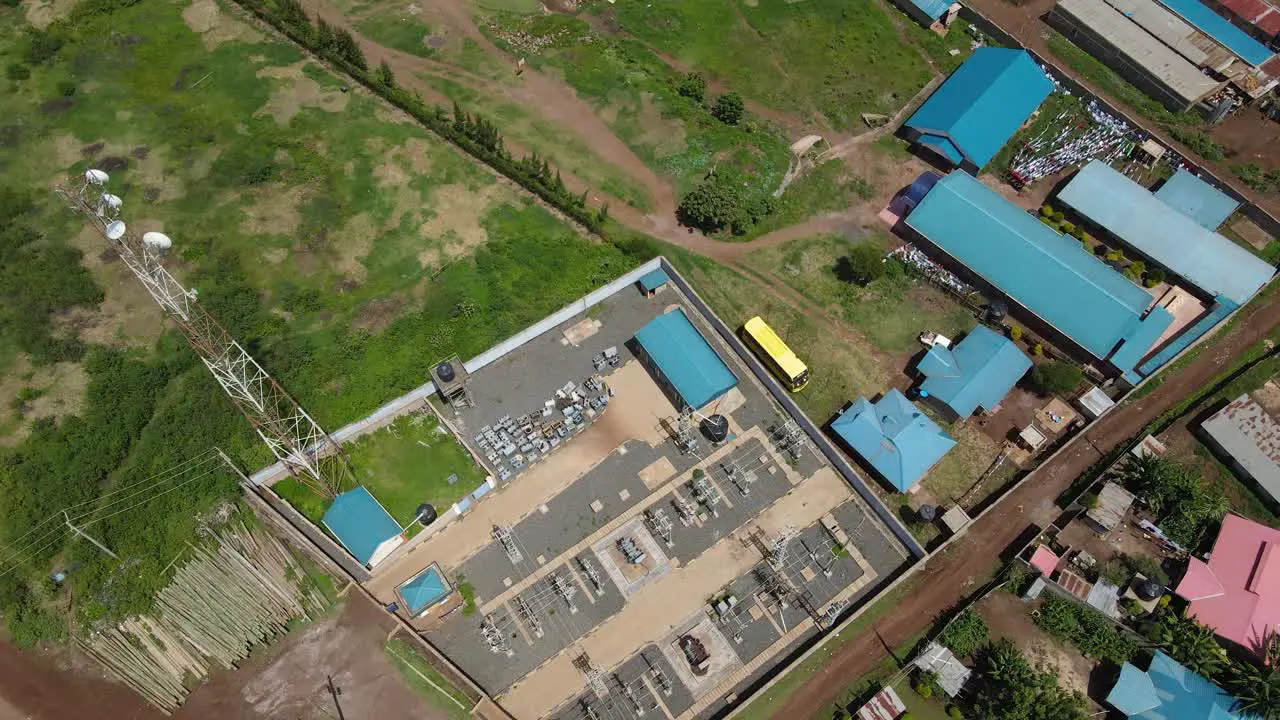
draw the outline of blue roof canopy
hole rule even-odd
[[[1233,713],[1235,698],[1219,688],[1210,681],[1178,663],[1161,651],[1156,650],[1149,669],[1145,673],[1126,662],[1122,667],[1120,678],[1107,697],[1107,702],[1127,716],[1144,720],[1244,720],[1246,716]]]
[[[1243,306],[1274,274],[1275,268],[1238,245],[1211,231],[1163,202],[1145,188],[1101,161],[1094,160],[1084,167],[1058,194],[1059,200],[1140,252],[1211,295],[1222,295]]]
[[[1155,196],[1167,205],[1191,218],[1208,230],[1215,231],[1238,209],[1240,203],[1187,170],[1181,168],[1155,192]]]
[[[1111,363],[1125,375],[1126,380],[1136,385],[1142,379],[1133,370],[1140,360],[1148,354],[1152,347],[1174,319],[1172,314],[1163,306],[1155,306],[1139,324],[1136,330],[1128,336],[1110,359]]]
[[[936,21],[944,14],[951,4],[951,0],[908,0],[926,16],[932,20]]]
[[[906,218],[906,224],[971,270],[1099,359],[1106,359],[1120,342],[1137,329],[1140,318],[1153,299],[1148,293],[1081,248],[1079,241],[1064,237],[965,172],[952,172],[941,180]]]
[[[906,492],[957,443],[896,389],[891,389],[875,404],[861,397],[831,423],[831,430],[899,491]]]
[[[1160,0],[1161,4],[1250,64],[1255,67],[1260,66],[1275,54],[1261,43],[1197,0]]]
[[[346,549],[360,562],[367,565],[381,544],[401,534],[403,529],[362,485],[338,495],[323,517],[322,522]]]
[[[967,161],[980,170],[990,161],[1054,89],[1054,85],[1028,53],[1022,50],[986,47],[976,50],[921,106],[905,124],[919,134],[918,141],[935,149],[957,164]]]
[[[635,339],[662,375],[669,381],[684,403],[694,408],[701,408],[737,385],[737,378],[688,319],[683,309],[678,308],[652,320],[636,333]]]
[[[658,268],[647,273],[640,278],[638,282],[641,288],[644,292],[651,292],[664,285],[669,281],[669,277],[662,268]]]
[[[441,576],[438,569],[433,565],[398,588],[398,592],[405,602],[409,613],[416,614],[451,594],[451,589]]]
[[[920,389],[945,403],[962,419],[971,416],[978,407],[988,411],[995,407],[1031,367],[1032,363],[1009,339],[980,324],[951,349],[936,345],[931,348],[918,365],[918,370],[927,377]]]

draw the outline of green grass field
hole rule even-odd
[[[406,525],[415,519],[417,506],[425,502],[431,503],[442,513],[463,496],[475,490],[485,480],[485,474],[453,436],[430,414],[418,413],[399,418],[390,426],[360,440],[347,448],[359,482],[367,487],[399,523]],[[452,485],[447,480],[452,474],[458,477]]]
[[[425,42],[432,33],[432,28],[418,17],[400,8],[388,8],[366,16],[356,25],[356,31],[381,45],[422,57],[434,57],[437,53]]]
[[[470,710],[474,703],[461,691],[454,686],[429,664],[409,642],[396,638],[387,642],[385,649],[389,661],[396,667],[405,683],[450,720],[466,720],[471,717]]]

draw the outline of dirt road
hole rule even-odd
[[[925,630],[935,619],[975,589],[973,585],[987,576],[997,558],[1031,524],[1043,527],[1058,514],[1053,500],[1078,476],[1116,446],[1142,429],[1149,421],[1216,377],[1230,361],[1280,323],[1280,298],[1272,297],[1250,310],[1231,332],[1210,340],[1211,346],[1152,392],[1133,402],[1119,406],[1055,459],[1040,468],[1034,478],[1003,499],[988,515],[978,520],[965,537],[920,570],[915,592],[908,595],[868,630],[839,648],[823,669],[794,691],[773,717],[791,720],[816,717],[830,708],[850,682],[863,675],[887,657],[885,646],[896,647]]]

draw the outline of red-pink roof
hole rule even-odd
[[[1036,548],[1033,554],[1030,561],[1031,566],[1040,572],[1046,579],[1050,577],[1056,568],[1059,559],[1057,555],[1045,545],[1041,545]]]
[[[1222,585],[1207,564],[1195,557],[1191,557],[1187,571],[1175,590],[1176,594],[1189,601],[1193,601],[1221,596],[1225,593]]]
[[[1223,591],[1220,595],[1192,600],[1188,614],[1224,638],[1260,654],[1269,636],[1280,628],[1280,530],[1273,529],[1229,513],[1225,518],[1205,568],[1221,586]],[[1193,562],[1188,575],[1199,572]],[[1178,594],[1183,595],[1184,578],[1178,589]],[[1201,577],[1192,581],[1193,585],[1205,579]]]

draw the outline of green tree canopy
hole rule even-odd
[[[727,125],[738,125],[744,117],[745,111],[744,101],[738,93],[730,91],[718,97],[711,111],[713,116]]]
[[[972,699],[976,717],[1006,720],[1082,720],[1086,717],[1085,700],[1079,693],[1065,690],[1059,686],[1055,675],[1033,667],[1010,640],[1002,638],[991,645],[979,660],[977,688]]]
[[[839,260],[836,270],[837,275],[846,281],[861,285],[866,285],[882,277],[886,271],[886,264],[882,253],[878,247],[866,242],[855,245],[847,255]]]
[[[683,77],[678,86],[677,90],[680,95],[692,99],[700,104],[705,98],[707,84],[705,79],[700,73],[689,73]]]
[[[1042,395],[1067,394],[1074,390],[1084,378],[1081,370],[1075,366],[1065,362],[1051,361],[1035,365],[1027,377],[1027,384],[1036,392]]]

